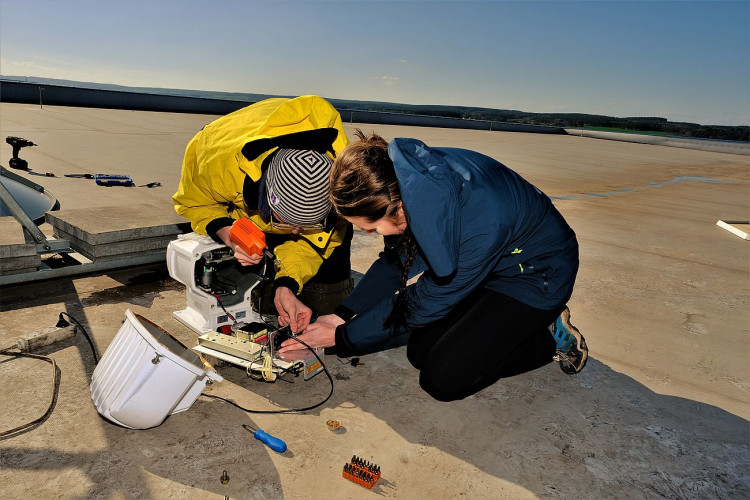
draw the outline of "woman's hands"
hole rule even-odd
[[[320,316],[316,322],[306,327],[303,334],[297,337],[314,349],[318,348],[329,347],[335,345],[335,333],[336,327],[344,323],[344,320],[335,314]],[[293,357],[296,351],[302,350],[306,351],[306,347],[293,339],[289,339],[281,344],[281,348],[278,352],[286,357]]]

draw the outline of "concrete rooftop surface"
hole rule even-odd
[[[567,377],[556,364],[500,382],[461,402],[439,403],[423,393],[402,348],[364,356],[356,367],[325,356],[336,388],[324,406],[299,414],[248,414],[221,401],[200,397],[191,408],[146,431],[118,427],[99,417],[88,388],[95,363],[83,334],[36,352],[54,358],[60,375],[59,392],[51,416],[31,429],[0,439],[0,499],[68,499],[379,498],[624,498],[750,498],[750,306],[750,243],[715,225],[718,220],[748,220],[750,213],[750,164],[747,156],[557,135],[346,124],[350,139],[356,127],[393,137],[416,137],[430,145],[470,148],[498,159],[547,193],[579,236],[581,268],[570,305],[573,322],[587,339],[591,358],[581,374]],[[185,144],[215,116],[5,104],[0,105],[0,163],[7,167],[12,152],[4,137],[21,136],[38,144],[20,151],[32,170],[16,173],[42,185],[57,196],[63,209],[97,209],[102,222],[121,214],[146,222],[158,212],[171,213]],[[185,287],[170,278],[163,263],[124,269],[0,288],[0,348],[14,344],[18,336],[55,324],[61,311],[84,323],[102,356],[130,309],[157,324],[191,347],[197,336],[171,315],[186,305]],[[41,360],[0,357],[0,432],[33,420],[45,412],[52,388],[52,368]],[[256,410],[305,407],[323,400],[330,390],[324,374],[308,381],[265,383],[249,379],[243,370],[227,364],[216,369],[226,379],[205,390]],[[382,478],[370,491],[341,477],[343,467],[354,454],[381,466]],[[353,246],[353,268],[363,274],[380,250],[382,239],[357,232]],[[75,173],[128,174],[138,186],[159,181],[162,187],[100,187],[93,180],[63,177]],[[279,455],[253,438],[241,424],[263,429],[286,441],[289,450]],[[344,427],[334,434],[326,426],[326,419],[339,419]],[[461,352],[446,370],[461,370]],[[224,470],[230,478],[225,485],[220,480]]]

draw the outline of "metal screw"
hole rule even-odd
[[[229,482],[229,478],[228,474],[226,470],[224,470],[220,480],[222,484],[226,484]]]
[[[154,358],[150,361],[154,364],[156,364],[160,362],[160,358],[162,357],[160,354],[156,353]]]

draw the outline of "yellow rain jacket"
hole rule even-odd
[[[289,234],[273,228],[261,216],[257,207],[246,207],[243,191],[247,176],[256,184],[261,178],[263,161],[278,148],[315,149],[326,151],[333,159],[348,145],[340,115],[330,103],[318,96],[308,95],[295,98],[272,98],[253,104],[222,117],[205,126],[187,145],[178,189],[173,198],[176,212],[191,221],[192,229],[199,234],[209,234],[219,228],[208,226],[214,221],[219,227],[231,224],[227,217],[234,219],[248,217],[266,233]],[[295,292],[299,293],[306,282],[316,274],[321,265],[344,240],[348,223],[340,218],[330,230],[293,236],[273,249],[282,265],[277,269],[276,278],[292,278],[298,286]]]

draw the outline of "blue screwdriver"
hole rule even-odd
[[[254,437],[264,443],[273,450],[280,453],[284,453],[286,451],[287,447],[286,443],[282,440],[271,435],[259,429],[256,429],[246,424],[243,424],[242,427],[254,434]]]

